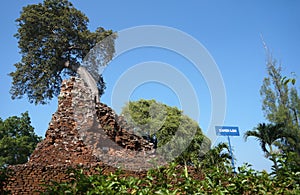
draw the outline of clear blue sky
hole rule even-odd
[[[89,29],[94,30],[99,26],[116,31],[141,25],[163,25],[183,31],[198,40],[209,52],[218,66],[224,81],[227,97],[227,110],[224,125],[238,125],[241,134],[262,122],[266,122],[261,111],[261,99],[259,92],[263,79],[266,75],[265,62],[265,54],[260,37],[261,33],[273,54],[284,65],[284,74],[289,76],[291,72],[295,72],[299,77],[300,71],[299,67],[300,44],[300,1],[293,0],[287,1],[281,0],[263,1],[257,0],[240,1],[236,0],[220,1],[211,0],[177,1],[166,0],[162,1],[157,0],[149,1],[97,1],[87,0],[83,1],[72,0],[73,5],[87,15],[90,20]],[[15,70],[13,64],[21,60],[16,40],[13,36],[17,30],[15,19],[19,17],[19,13],[23,6],[42,1],[18,0],[11,0],[3,2],[0,8],[1,27],[0,36],[0,49],[1,57],[0,76],[1,104],[0,115],[2,119],[28,111],[37,134],[44,136],[52,115],[57,107],[57,98],[48,105],[32,105],[25,98],[20,100],[11,100],[9,92],[11,85],[11,79],[7,74]],[[133,65],[149,61],[157,61],[170,64],[187,76],[197,92],[200,110],[200,117],[199,124],[205,133],[210,119],[211,110],[210,93],[204,79],[198,74],[194,74],[189,61],[169,51],[152,48],[144,48],[124,54],[111,63],[104,73],[104,78],[107,83],[107,93],[103,96],[102,101],[110,105],[111,92],[120,75]],[[245,143],[242,136],[231,139],[238,166],[247,161],[257,170],[270,170],[271,163],[265,159],[258,143],[252,137]],[[131,96],[132,100],[143,98],[155,98],[164,103],[180,107],[180,101],[174,92],[168,86],[164,86],[158,83],[147,83],[138,87]],[[217,141],[228,141],[224,137]],[[118,112],[120,108],[115,108]]]

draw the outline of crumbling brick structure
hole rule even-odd
[[[152,161],[155,156],[153,153],[153,145],[141,137],[134,134],[130,127],[122,117],[118,117],[111,108],[102,103],[95,103],[90,91],[81,78],[72,78],[63,82],[61,88],[61,92],[58,98],[58,109],[53,115],[44,139],[41,143],[39,143],[26,164],[19,165],[8,167],[12,172],[12,176],[10,177],[5,189],[10,190],[12,194],[38,194],[38,191],[43,191],[42,183],[48,183],[52,180],[59,182],[67,181],[70,178],[66,171],[71,167],[75,168],[79,166],[89,169],[88,173],[95,173],[95,168],[99,167],[108,172],[115,171],[117,166],[132,173],[136,173],[153,167]]]

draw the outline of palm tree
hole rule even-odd
[[[271,124],[259,123],[257,127],[255,129],[251,130],[245,132],[244,137],[245,141],[247,141],[247,138],[251,136],[256,138],[259,142],[262,149],[265,154],[265,156],[271,160],[274,164],[275,170],[278,170],[278,167],[276,159],[275,152],[273,149],[273,145],[280,139],[284,138],[285,136],[284,135],[283,124]]]
[[[207,152],[202,158],[200,163],[200,167],[203,168],[207,168],[216,167],[217,169],[221,169],[225,170],[226,168],[225,164],[230,164],[231,157],[229,151],[229,147],[227,143],[220,143],[214,147]]]

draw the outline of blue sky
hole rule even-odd
[[[259,92],[263,78],[267,75],[265,65],[265,53],[262,45],[261,34],[276,58],[282,62],[284,74],[289,76],[292,71],[299,75],[299,62],[298,57],[300,53],[300,2],[295,0],[286,1],[282,0],[266,1],[255,0],[249,1],[239,1],[235,0],[221,1],[212,0],[176,1],[167,0],[163,1],[98,1],[87,0],[83,1],[72,0],[73,5],[87,15],[90,20],[89,27],[93,31],[99,26],[116,31],[142,25],[162,25],[177,29],[190,35],[202,44],[208,51],[215,61],[223,78],[226,91],[227,103],[226,116],[224,124],[239,126],[241,134],[251,129],[261,122],[266,122],[261,111],[261,98]],[[28,111],[37,134],[44,136],[52,115],[57,107],[57,98],[48,105],[32,105],[25,98],[20,100],[11,100],[9,92],[11,85],[11,79],[7,74],[15,70],[13,64],[21,60],[16,40],[13,36],[17,30],[15,19],[19,17],[19,13],[23,6],[42,1],[18,0],[5,1],[0,9],[1,26],[0,37],[1,42],[0,47],[1,55],[0,76],[1,104],[0,115],[2,119]],[[200,115],[199,124],[205,133],[211,116],[211,99],[208,86],[201,74],[196,74],[190,61],[173,52],[159,48],[141,48],[123,54],[114,60],[104,71],[104,78],[107,83],[107,90],[101,101],[111,105],[111,96],[116,83],[122,74],[135,65],[143,62],[154,61],[170,64],[189,79],[196,91],[199,103]],[[270,170],[271,162],[265,159],[257,141],[250,137],[246,143],[242,136],[231,138],[238,166],[247,161],[257,170]],[[176,97],[177,92],[159,83],[146,83],[136,88],[130,98],[134,100],[141,98],[154,98],[161,102],[174,106],[181,106],[180,98]],[[226,137],[220,137],[217,141],[227,141]]]

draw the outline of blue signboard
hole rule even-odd
[[[238,127],[228,126],[215,126],[216,134],[219,136],[239,136],[239,131]]]

